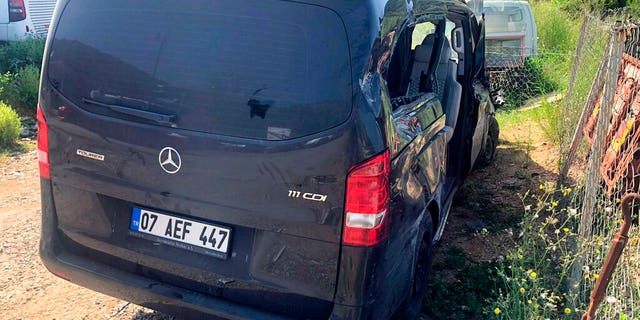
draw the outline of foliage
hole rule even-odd
[[[20,119],[16,112],[9,106],[1,102],[0,103],[0,148],[7,148],[15,145],[16,141],[18,140],[21,129]]]
[[[3,101],[14,107],[19,113],[26,115],[34,116],[37,104],[38,96],[40,69],[44,48],[44,40],[36,37],[32,37],[22,41],[10,42],[0,45],[0,101]]]
[[[0,73],[10,72],[14,73],[27,66],[34,66],[40,68],[42,61],[44,46],[44,41],[36,37],[31,37],[21,41],[8,42],[7,44],[0,46]]]
[[[630,8],[632,13],[638,13],[638,0],[560,0],[556,2],[568,13],[572,15],[577,16],[586,11],[593,12],[598,12],[609,15],[614,14],[626,7]]]
[[[15,74],[5,74],[4,77],[0,78],[0,86],[4,86],[4,90],[0,94],[0,99],[5,101],[22,113],[31,115],[35,114],[38,98],[40,72],[39,68],[33,65],[28,65],[18,70]]]
[[[567,12],[563,11],[559,6],[552,2],[537,2],[532,4],[532,8],[537,28],[538,38],[539,36],[538,45],[540,50],[545,52],[561,54],[557,56],[563,60],[567,58],[565,54],[574,52],[578,41],[580,30],[581,16],[577,17],[570,16]],[[572,65],[558,65],[559,68],[569,71]]]

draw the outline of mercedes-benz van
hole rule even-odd
[[[486,86],[482,26],[464,3],[443,0],[343,1],[261,1],[59,0],[46,46],[38,111],[38,155],[41,179],[42,213],[41,258],[51,272],[74,283],[151,308],[186,318],[273,319],[360,319],[415,318],[420,310],[430,266],[432,245],[442,234],[453,196],[476,162],[487,164],[493,158],[498,132]]]

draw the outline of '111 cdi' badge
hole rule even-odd
[[[322,202],[325,202],[327,198],[327,195],[318,194],[310,193],[303,193],[299,191],[289,190],[288,193],[288,197],[295,198],[301,198],[307,200]]]

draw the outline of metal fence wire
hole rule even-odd
[[[640,93],[640,25],[626,21],[613,24],[606,24],[609,36],[604,54],[585,99],[572,98],[569,91],[563,112],[569,127],[574,128],[571,144],[567,143],[567,161],[561,173],[565,176],[571,167],[581,186],[581,192],[571,205],[581,214],[578,230],[580,240],[575,249],[585,253],[575,265],[571,277],[571,289],[585,301],[589,299],[603,301],[596,314],[596,319],[640,319],[640,229],[638,225],[638,198],[630,195],[640,192]],[[611,255],[607,253],[616,249],[622,253],[615,266]],[[581,54],[579,49],[576,57],[577,71],[575,81],[579,80]],[[585,154],[579,155],[579,141],[586,141]],[[587,164],[575,165],[573,159],[588,158]],[[612,275],[608,275],[603,266],[608,259]],[[610,279],[608,286],[599,290],[592,290]],[[615,235],[622,230],[628,235]],[[590,314],[582,319],[592,319]],[[622,213],[630,213],[627,217]]]

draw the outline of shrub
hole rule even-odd
[[[0,147],[8,147],[16,143],[17,139],[18,140],[21,129],[21,125],[19,117],[17,113],[9,106],[2,102],[0,102]]]
[[[0,87],[4,86],[4,90],[0,94],[0,99],[5,101],[16,108],[19,111],[25,114],[31,115],[35,114],[38,98],[39,82],[40,72],[39,68],[33,65],[27,65],[12,75],[8,73],[3,76],[0,76]]]
[[[13,73],[17,72],[18,70],[30,65],[38,67],[41,67],[44,48],[44,41],[36,37],[32,37],[22,41],[10,42],[3,46],[0,46],[0,73],[5,73],[9,71]]]

